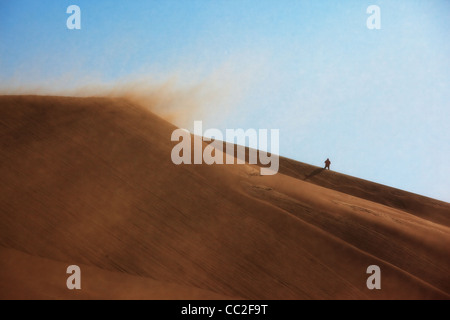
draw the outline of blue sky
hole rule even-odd
[[[138,77],[148,77],[160,82],[176,75],[177,86],[185,86],[206,83],[204,90],[223,91],[222,97],[210,100],[194,118],[204,121],[204,127],[229,128],[280,128],[280,154],[304,162],[321,166],[327,157],[331,158],[333,170],[450,202],[450,105],[450,1],[374,1],[286,1],[237,0],[98,1],[76,0],[70,1],[0,0],[0,88],[3,93],[40,87],[43,93],[69,89],[92,83],[114,84]],[[71,3],[81,7],[81,30],[68,30],[66,9]],[[366,8],[373,3],[381,8],[381,30],[368,30]],[[190,118],[183,126],[192,128]]]

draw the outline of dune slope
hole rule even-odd
[[[277,299],[448,299],[450,295],[450,251],[449,204],[336,173],[328,172],[287,159],[282,159],[280,173],[273,176],[259,176],[259,167],[252,165],[173,165],[170,155],[175,143],[169,139],[175,127],[144,108],[121,99],[24,96],[2,96],[0,100],[0,220],[0,280],[1,298],[80,298],[80,293],[66,290],[65,277],[55,277],[56,270],[75,263],[92,271],[83,281],[82,297],[115,299],[134,298],[206,298],[209,293],[211,298]],[[366,286],[368,265],[379,265],[382,273],[382,290],[368,290]],[[24,276],[30,265],[40,266],[40,279]],[[115,284],[124,290],[110,291]],[[14,262],[22,264],[21,268],[14,268]]]

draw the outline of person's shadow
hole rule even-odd
[[[310,173],[310,174],[306,176],[304,180],[307,180],[317,175],[326,169],[324,168],[319,168],[317,169],[316,169]]]

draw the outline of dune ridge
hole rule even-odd
[[[2,177],[0,197],[0,299],[25,298],[77,299],[81,298],[138,299],[240,298],[245,299],[450,299],[450,204],[287,159],[281,158],[279,175],[260,177],[258,165],[174,165],[169,155],[175,143],[170,141],[171,133],[176,127],[135,103],[119,98],[82,98],[39,96],[0,96],[0,173]],[[65,269],[56,277],[55,271],[71,264],[78,264],[89,271],[82,292],[69,292],[65,286]],[[382,290],[367,290],[366,267],[376,264],[382,269]],[[41,273],[39,279],[27,276],[30,266],[39,266]],[[110,290],[116,283],[119,290]]]

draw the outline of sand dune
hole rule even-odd
[[[133,276],[120,272],[113,272],[87,265],[79,265],[82,277],[82,285],[81,290],[69,290],[60,284],[66,282],[68,275],[63,271],[67,269],[67,263],[47,259],[26,254],[16,250],[0,248],[1,268],[0,299],[78,299],[82,300],[91,299],[145,299],[164,300],[197,299],[227,300],[236,298],[216,294],[208,291],[192,287],[186,287],[175,284],[157,281],[143,277]]]
[[[122,99],[24,96],[2,96],[0,100],[0,220],[0,298],[111,299],[206,299],[238,298],[249,299],[450,299],[450,204],[283,158],[280,163],[280,174],[260,177],[257,165],[173,165],[170,155],[174,143],[169,140],[174,126],[143,108]],[[67,290],[65,268],[73,263],[82,267],[82,290],[76,292]],[[366,286],[368,265],[379,265],[382,273],[382,290],[369,290]],[[29,276],[33,267],[39,270],[39,276]]]

